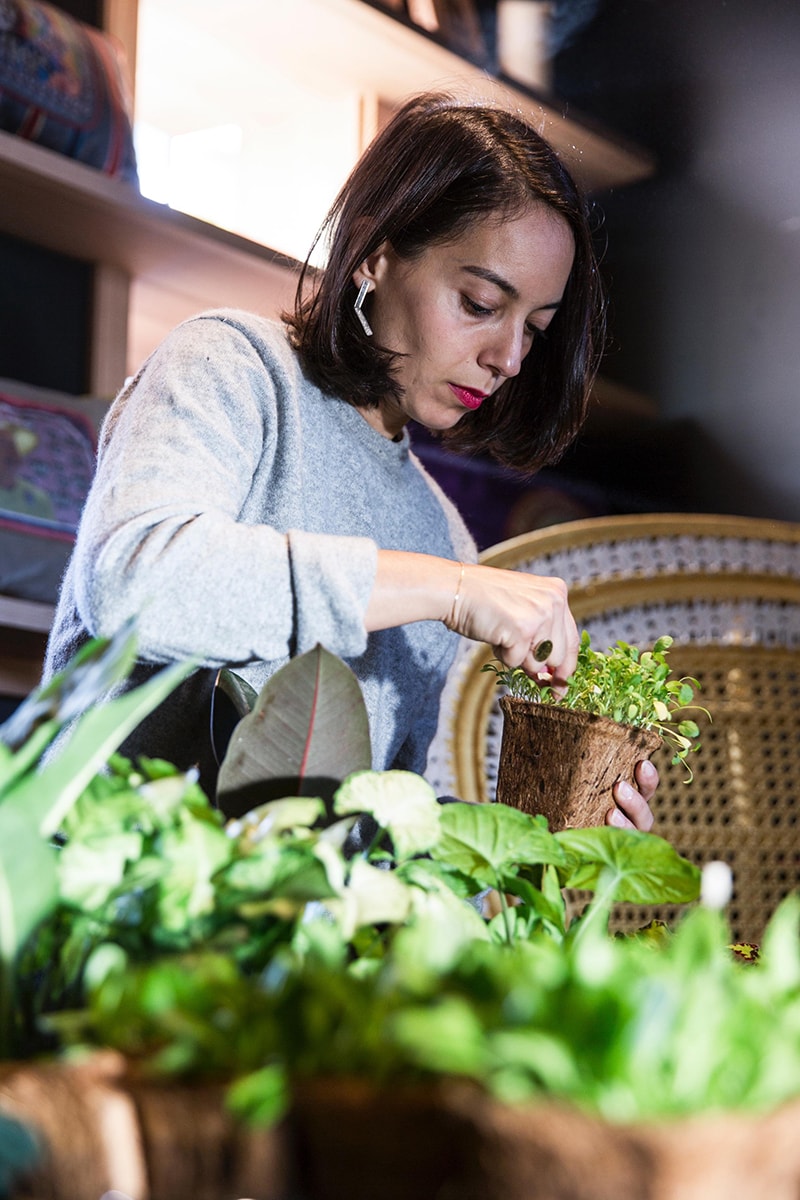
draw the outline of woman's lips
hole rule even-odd
[[[451,389],[463,406],[471,410],[477,410],[486,397],[487,393],[450,384]]]

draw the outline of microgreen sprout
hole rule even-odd
[[[582,633],[576,668],[568,680],[566,695],[560,695],[550,686],[530,677],[520,668],[510,669],[496,663],[489,663],[482,669],[496,673],[498,685],[506,687],[511,696],[605,716],[620,723],[656,730],[673,751],[673,764],[683,763],[687,771],[687,783],[694,775],[686,760],[687,755],[699,749],[699,726],[684,715],[689,708],[702,712],[711,719],[707,710],[693,703],[700,686],[694,677],[674,678],[666,658],[674,639],[667,635],[660,637],[651,648],[644,650],[620,640],[606,652],[592,649],[588,630]]]

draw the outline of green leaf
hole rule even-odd
[[[488,1050],[479,1018],[473,1007],[465,999],[446,997],[427,1007],[411,1007],[393,1014],[387,1021],[389,1037],[402,1047],[410,1060],[426,1070],[451,1074],[481,1075],[485,1066]]]
[[[566,854],[570,866],[563,877],[564,887],[594,890],[605,870],[615,902],[642,904],[686,903],[698,899],[700,887],[700,871],[694,864],[679,855],[669,842],[652,834],[604,826],[560,831],[554,835]]]
[[[133,831],[117,831],[92,835],[70,841],[60,852],[58,860],[58,875],[61,900],[88,911],[100,909],[106,904],[110,896],[122,883],[127,863],[139,859],[144,839],[141,834]]]
[[[236,1117],[252,1126],[263,1128],[275,1125],[287,1112],[289,1105],[289,1090],[284,1070],[276,1065],[269,1065],[236,1080],[229,1088],[226,1095],[226,1106]]]
[[[377,868],[360,858],[355,858],[347,884],[340,892],[338,899],[327,901],[324,907],[339,920],[344,937],[349,941],[357,929],[363,926],[384,923],[399,924],[406,920],[411,911],[412,898],[411,889],[393,872]]]
[[[351,774],[336,792],[334,799],[334,812],[340,815],[363,813],[371,814],[381,828],[389,831],[398,859],[428,851],[438,841],[442,808],[438,803],[434,790],[422,777],[412,772],[397,770],[380,772],[368,770]]]
[[[287,797],[258,806],[241,817],[229,822],[226,828],[229,836],[235,836],[245,848],[269,838],[274,838],[287,831],[299,828],[311,828],[325,813],[324,801],[316,797]]]
[[[0,740],[14,749],[23,747],[41,726],[49,725],[50,740],[63,725],[89,709],[117,683],[129,674],[136,657],[136,637],[133,623],[129,622],[111,639],[94,639],[81,648],[63,670],[30,694],[0,728]]]
[[[228,668],[223,668],[217,674],[216,685],[219,689],[229,700],[241,719],[247,716],[254,708],[258,699],[258,693],[246,680]]]
[[[499,875],[517,864],[550,863],[562,865],[566,862],[563,852],[554,835],[549,832],[544,819],[532,817],[506,805],[454,803],[442,806],[440,818],[441,831],[439,843],[433,849],[434,857],[453,866],[489,886],[493,886]]]
[[[272,676],[262,690],[253,711],[238,724],[232,736],[220,770],[217,795],[224,810],[235,796],[246,797],[268,783],[283,785],[283,796],[321,795],[320,780],[338,783],[352,772],[371,767],[371,748],[366,708],[357,678],[341,659],[320,646],[290,661]]]
[[[56,852],[40,835],[34,824],[20,811],[8,804],[2,804],[0,808],[0,956],[5,964],[11,964],[30,933],[52,908],[57,899]]]
[[[167,930],[183,930],[191,921],[213,910],[215,903],[214,875],[229,861],[233,844],[223,831],[208,823],[189,819],[176,829],[164,831],[159,840],[159,852],[169,868],[162,883],[159,910],[160,921]]]
[[[12,805],[37,827],[41,836],[50,837],[57,831],[62,820],[97,771],[101,769],[111,754],[144,717],[162,701],[192,669],[192,663],[179,663],[163,670],[140,686],[117,698],[96,706],[81,716],[69,732],[64,745],[48,765],[23,780],[3,799],[3,806]]]

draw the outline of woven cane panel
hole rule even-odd
[[[798,658],[800,654],[800,525],[694,514],[656,514],[651,516],[589,519],[527,534],[485,551],[480,560],[490,565],[565,578],[579,627],[588,629],[594,647],[604,649],[621,640],[644,647],[666,632],[676,637],[670,658],[677,672],[695,675],[704,684],[700,699],[713,711],[714,725],[703,728],[703,748],[691,759],[696,781],[684,787],[680,769],[670,765],[666,750],[656,757],[662,779],[654,804],[657,831],[699,864],[720,857],[732,865],[736,891],[728,912],[735,937],[756,941],[779,899],[800,885],[797,812],[800,771],[800,718],[798,714]],[[443,693],[439,727],[430,752],[427,775],[438,793],[485,801],[494,800],[502,730],[497,687],[481,667],[492,657],[489,648],[463,642]],[[618,928],[638,927],[657,916],[673,922],[678,910],[619,908],[616,920]]]
[[[701,865],[716,858],[731,864],[735,889],[727,914],[736,940],[758,941],[777,902],[800,885],[800,652],[756,647],[743,648],[700,646],[678,648],[671,653],[676,673],[694,675],[701,683],[700,702],[712,712],[712,724],[701,717],[701,749],[689,759],[695,776],[691,783],[683,783],[681,768],[671,765],[669,752],[661,748],[654,757],[661,780],[654,806],[655,832],[669,840],[679,852]],[[637,928],[656,915],[672,924],[679,910],[619,906],[616,922],[617,928]]]
[[[593,647],[604,650],[619,640],[646,647],[667,631],[673,632],[678,642],[743,647],[754,645],[800,649],[800,603],[775,602],[743,597],[737,600],[658,601],[629,608],[621,607],[589,616],[579,624],[590,632]],[[439,795],[452,795],[483,801],[494,799],[502,730],[502,719],[494,677],[481,673],[480,667],[491,655],[488,649],[465,641],[461,646],[442,696],[440,725],[430,751],[426,776]],[[670,656],[676,659],[677,645]]]
[[[662,748],[654,757],[661,780],[654,804],[657,832],[698,865],[718,858],[730,863],[734,876],[734,895],[727,913],[735,939],[758,942],[767,920],[781,898],[800,885],[800,645],[793,638],[791,646],[693,645],[672,647],[671,659],[675,673],[693,675],[702,684],[698,699],[712,713],[712,724],[700,715],[702,749],[689,759],[695,778],[687,785],[682,767],[671,765],[669,752]],[[482,751],[476,771],[482,791],[477,796],[451,775],[448,786],[438,788],[439,793],[486,800],[494,798],[502,732],[502,717],[495,693],[490,695],[485,715],[471,732]],[[613,924],[619,930],[639,928],[655,917],[673,924],[682,909],[618,906]],[[471,686],[486,687],[490,676],[476,674],[472,663]],[[571,896],[572,908],[580,907],[580,896]],[[461,737],[470,736],[469,728],[462,728]]]
[[[560,576],[572,586],[580,586],[600,580],[680,574],[727,574],[736,573],[765,574],[783,578],[800,578],[800,547],[793,542],[755,540],[750,538],[682,535],[676,536],[658,536],[601,541],[591,544],[566,546],[542,554],[520,555],[513,568],[530,573]],[[482,561],[491,560],[489,551]]]

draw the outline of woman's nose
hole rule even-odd
[[[524,343],[524,335],[521,330],[508,328],[496,330],[495,336],[486,345],[479,358],[480,365],[503,377],[509,378],[518,374],[527,349]]]

